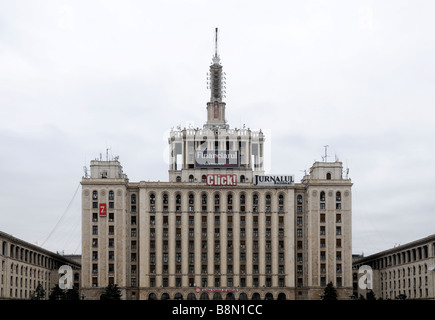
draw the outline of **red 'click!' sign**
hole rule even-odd
[[[206,180],[206,184],[210,186],[236,186],[237,184],[237,175],[233,174],[208,174]]]
[[[106,216],[107,214],[107,210],[106,203],[100,203],[99,206],[99,216]]]

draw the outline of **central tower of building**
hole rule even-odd
[[[207,120],[202,128],[187,128],[171,130],[169,140],[170,147],[169,164],[169,182],[205,182],[207,174],[233,174],[236,182],[251,183],[254,174],[264,174],[264,136],[262,131],[254,131],[244,128],[237,128],[231,129],[227,123],[225,116],[226,104],[223,100],[224,96],[225,80],[223,69],[218,52],[218,30],[216,27],[215,40],[215,50],[210,68],[208,81],[210,92],[210,100],[207,104]]]
[[[216,27],[215,42],[215,51],[210,68],[209,75],[209,79],[208,77],[211,93],[210,100],[207,104],[207,121],[203,128],[213,129],[220,128],[224,129],[228,129],[228,125],[226,124],[225,111],[225,102],[223,102],[225,83],[225,79],[222,66],[220,63],[220,58],[218,54],[218,47],[217,43],[218,39],[218,30]]]

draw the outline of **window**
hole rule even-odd
[[[326,175],[326,179],[329,180],[331,180],[331,174],[329,171]]]
[[[284,197],[283,195],[279,195],[278,200],[278,210],[279,212],[283,212],[284,210]]]
[[[320,246],[321,248],[325,248],[326,246],[326,240],[324,239],[320,239]]]
[[[244,205],[245,203],[245,196],[243,193],[240,197],[240,204]]]
[[[325,192],[322,191],[320,194],[320,201],[325,201]]]
[[[181,182],[181,177],[179,176],[176,177],[176,182]]]
[[[95,189],[92,194],[92,199],[94,200],[98,200],[98,193]]]
[[[109,200],[113,201],[114,199],[114,194],[113,190],[110,190],[109,193]]]
[[[245,195],[243,194],[241,195],[240,196],[240,212],[243,212],[241,213],[245,212]]]
[[[220,211],[219,203],[220,205],[220,197],[217,193],[215,196],[214,204],[215,202],[215,210],[213,211],[218,212]]]
[[[246,181],[245,177],[246,176],[242,175],[240,177],[240,182],[243,183]]]
[[[320,226],[320,235],[326,235],[326,230],[325,226]]]
[[[297,204],[302,204],[303,203],[302,199],[302,195],[298,195],[297,198]]]
[[[202,175],[201,180],[202,183],[206,183],[206,175]]]
[[[302,225],[302,218],[303,217],[299,216],[297,218],[297,225],[300,226]]]
[[[193,175],[189,175],[189,182],[194,182],[194,176]]]
[[[336,200],[337,202],[341,201],[341,193],[340,192],[336,192]]]

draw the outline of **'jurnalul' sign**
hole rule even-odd
[[[283,185],[287,185],[291,186],[294,185],[294,175],[256,175],[255,174],[253,184],[259,186],[272,186]]]

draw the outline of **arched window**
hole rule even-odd
[[[207,194],[203,193],[201,197],[201,201],[203,205],[206,205],[207,203]]]
[[[279,212],[283,212],[284,210],[284,197],[281,193],[278,197],[278,210]]]
[[[178,194],[176,196],[176,204],[179,205],[181,204],[181,196],[182,195]]]
[[[320,194],[320,201],[325,201],[325,192],[322,191]]]
[[[266,201],[266,208],[265,206],[266,212],[271,212],[271,197],[268,193],[266,196],[265,203]]]
[[[109,200],[114,200],[114,192],[115,191],[111,190],[109,192]]]
[[[331,174],[329,171],[326,175],[326,179],[329,180],[331,180]]]
[[[341,192],[337,191],[339,192],[336,192],[336,201],[341,201]]]
[[[258,196],[259,195],[255,194],[253,196],[253,212],[258,212]]]
[[[155,204],[155,195],[154,194],[150,194],[150,204],[153,205]]]
[[[246,195],[242,194],[240,196],[240,212],[245,212],[245,196]]]
[[[215,202],[214,210],[215,212],[219,212],[220,210],[220,198],[219,194],[216,194],[214,198],[214,204]]]
[[[303,195],[298,195],[297,198],[297,204],[302,204],[303,201],[302,198],[303,200],[302,196]]]
[[[176,177],[176,182],[181,182],[181,177],[179,176]]]
[[[189,194],[189,204],[194,204],[194,195],[193,194]]]
[[[206,183],[206,175],[202,175],[201,181],[202,183]]]
[[[167,205],[168,203],[168,195],[167,194],[163,194],[163,204]]]
[[[95,189],[92,194],[92,199],[94,200],[98,200],[98,193]]]
[[[193,175],[189,175],[189,182],[194,182],[194,176]]]
[[[243,183],[246,181],[245,177],[246,176],[242,175],[240,177],[240,182]]]
[[[232,194],[228,194],[227,199],[227,204],[231,205],[232,203]]]

